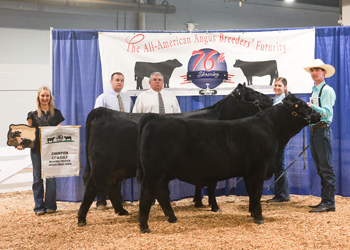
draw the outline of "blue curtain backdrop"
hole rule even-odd
[[[79,177],[57,178],[57,200],[66,201],[81,201],[85,190],[82,179],[82,174],[86,165],[85,152],[85,123],[88,113],[93,109],[95,100],[103,91],[102,79],[97,30],[52,30],[53,42],[53,91],[56,107],[61,110],[66,119],[63,125],[81,125],[81,171]],[[316,41],[315,58],[320,58],[326,63],[334,65],[336,72],[334,76],[326,80],[327,84],[333,87],[337,96],[334,112],[334,120],[332,124],[333,136],[333,161],[337,176],[337,194],[349,197],[350,193],[349,142],[349,133],[345,132],[348,126],[350,113],[349,64],[350,52],[349,47],[350,27],[322,27],[316,28]],[[306,151],[305,169],[302,155],[287,172],[289,180],[291,194],[308,195],[320,195],[320,181],[309,150]],[[213,105],[225,96],[179,96],[178,99],[182,112],[203,108]],[[246,195],[244,181],[239,181],[238,177],[218,183],[216,195]],[[194,186],[175,180],[170,183],[171,195],[171,201],[194,196]],[[302,150],[303,140],[303,132],[301,132],[291,139],[286,148],[286,165],[290,164],[299,154]],[[129,179],[123,184],[122,193],[125,200],[133,201],[139,199],[139,186],[134,179]],[[273,194],[273,188],[267,189],[273,182],[273,177],[264,184],[264,195]],[[266,29],[264,30],[232,30],[232,32],[249,32],[277,30],[288,30],[286,29]],[[309,100],[309,93],[296,95],[305,101]],[[305,127],[306,145],[309,145],[309,129]],[[202,192],[206,195],[206,189]]]

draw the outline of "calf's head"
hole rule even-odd
[[[233,96],[237,99],[243,102],[251,103],[257,107],[258,107],[260,111],[267,108],[272,106],[273,104],[273,99],[270,97],[260,92],[254,90],[245,86],[245,84],[239,84],[236,88],[232,93]]]
[[[292,94],[288,94],[286,98],[283,99],[283,103],[286,108],[293,114],[291,115],[297,116],[303,119],[309,124],[314,124],[319,122],[321,117],[319,113],[315,111],[311,108],[303,101]]]

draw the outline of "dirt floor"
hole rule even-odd
[[[178,222],[173,224],[168,223],[158,204],[154,205],[151,210],[149,223],[151,234],[141,234],[137,224],[138,208],[138,202],[126,203],[124,207],[130,212],[130,216],[117,216],[108,203],[109,209],[102,211],[96,210],[94,203],[87,215],[87,227],[78,227],[76,216],[80,203],[58,202],[58,209],[56,213],[36,216],[33,211],[33,199],[31,191],[0,194],[0,249],[212,249],[341,249],[350,249],[350,198],[336,196],[336,212],[310,214],[308,205],[319,203],[320,198],[312,196],[305,196],[291,195],[291,202],[286,203],[272,204],[265,202],[272,196],[263,196],[262,201],[263,215],[265,219],[265,223],[261,225],[255,225],[248,212],[248,197],[231,196],[227,197],[218,197],[218,203],[223,212],[213,214],[208,206],[201,208],[194,208],[191,198],[172,203]],[[208,204],[205,196],[204,203]]]

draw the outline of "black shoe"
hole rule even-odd
[[[321,205],[323,204],[321,203],[317,204],[319,205],[309,205],[310,208],[317,208]]]
[[[317,207],[309,211],[310,213],[321,212],[335,212],[335,206],[333,205],[328,205],[322,204]]]
[[[272,198],[274,199],[270,199],[266,201],[269,203],[284,202],[288,202],[291,200],[289,199],[278,199]]]

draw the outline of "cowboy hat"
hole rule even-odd
[[[325,78],[328,78],[334,75],[335,71],[335,69],[332,65],[326,64],[320,59],[315,59],[311,62],[311,66],[306,67],[303,69],[309,73],[311,73],[311,68],[321,68],[325,70],[326,72]]]

